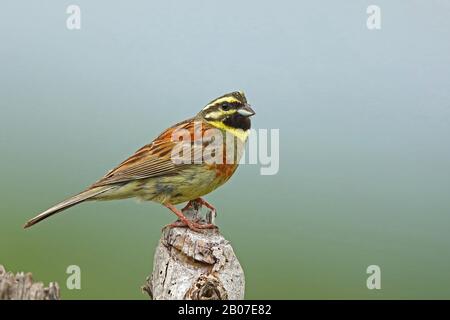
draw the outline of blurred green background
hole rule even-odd
[[[205,198],[219,209],[217,222],[225,236],[230,240],[246,272],[246,298],[305,299],[450,298],[450,168],[450,1],[376,1],[382,12],[382,30],[369,31],[366,27],[368,1],[163,1],[33,1],[13,0],[0,3],[0,200],[0,262],[13,271],[32,271],[37,280],[60,282],[63,299],[147,299],[139,290],[152,267],[152,259],[162,226],[174,220],[174,216],[159,204],[128,201],[81,204],[26,231],[21,227],[28,218],[86,187],[168,126],[196,114],[209,100],[229,91],[243,89],[257,113],[253,122],[255,128],[280,128],[280,172],[274,176],[261,176],[257,165],[242,165],[229,183]],[[82,274],[81,290],[68,290],[65,286],[67,265],[79,264]],[[66,7],[72,3],[81,7],[81,31],[66,30]],[[382,290],[366,289],[367,265],[380,265],[382,274]]]

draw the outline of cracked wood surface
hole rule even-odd
[[[50,282],[49,286],[45,288],[43,282],[33,282],[32,275],[31,273],[18,272],[15,276],[12,272],[6,272],[5,268],[0,264],[0,300],[60,300],[60,292],[58,284],[55,282]]]
[[[216,229],[206,230],[201,233],[184,228],[164,228],[156,250],[153,263],[153,272],[147,279],[142,289],[148,293],[154,300],[172,300],[176,299],[199,300],[217,299],[221,300],[234,299],[243,299],[245,285],[244,272],[229,242]],[[185,210],[184,214],[192,219],[197,219],[198,208]],[[213,216],[210,212],[207,216],[207,220],[211,220]],[[210,222],[204,220],[201,222]]]

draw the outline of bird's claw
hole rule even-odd
[[[215,225],[211,223],[200,223],[192,221],[184,222],[179,220],[177,221],[167,225],[163,228],[163,230],[167,228],[174,228],[179,227],[184,228],[188,228],[191,230],[198,232],[202,232],[207,229],[218,229],[218,226]]]

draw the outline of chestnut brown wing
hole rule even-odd
[[[177,164],[172,161],[171,157],[173,148],[175,143],[172,139],[174,131],[178,129],[187,129],[194,138],[194,119],[190,119],[177,124],[166,130],[162,133],[151,143],[141,148],[134,154],[115,168],[109,172],[102,178],[91,186],[91,188],[95,187],[121,183],[133,180],[142,179],[164,175],[176,174],[181,169],[190,164]],[[202,122],[202,127],[206,124]]]

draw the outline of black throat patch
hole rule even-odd
[[[229,116],[223,120],[223,123],[228,126],[233,128],[240,129],[241,129],[245,131],[251,128],[251,122],[249,118],[241,115],[238,113],[236,113]]]

